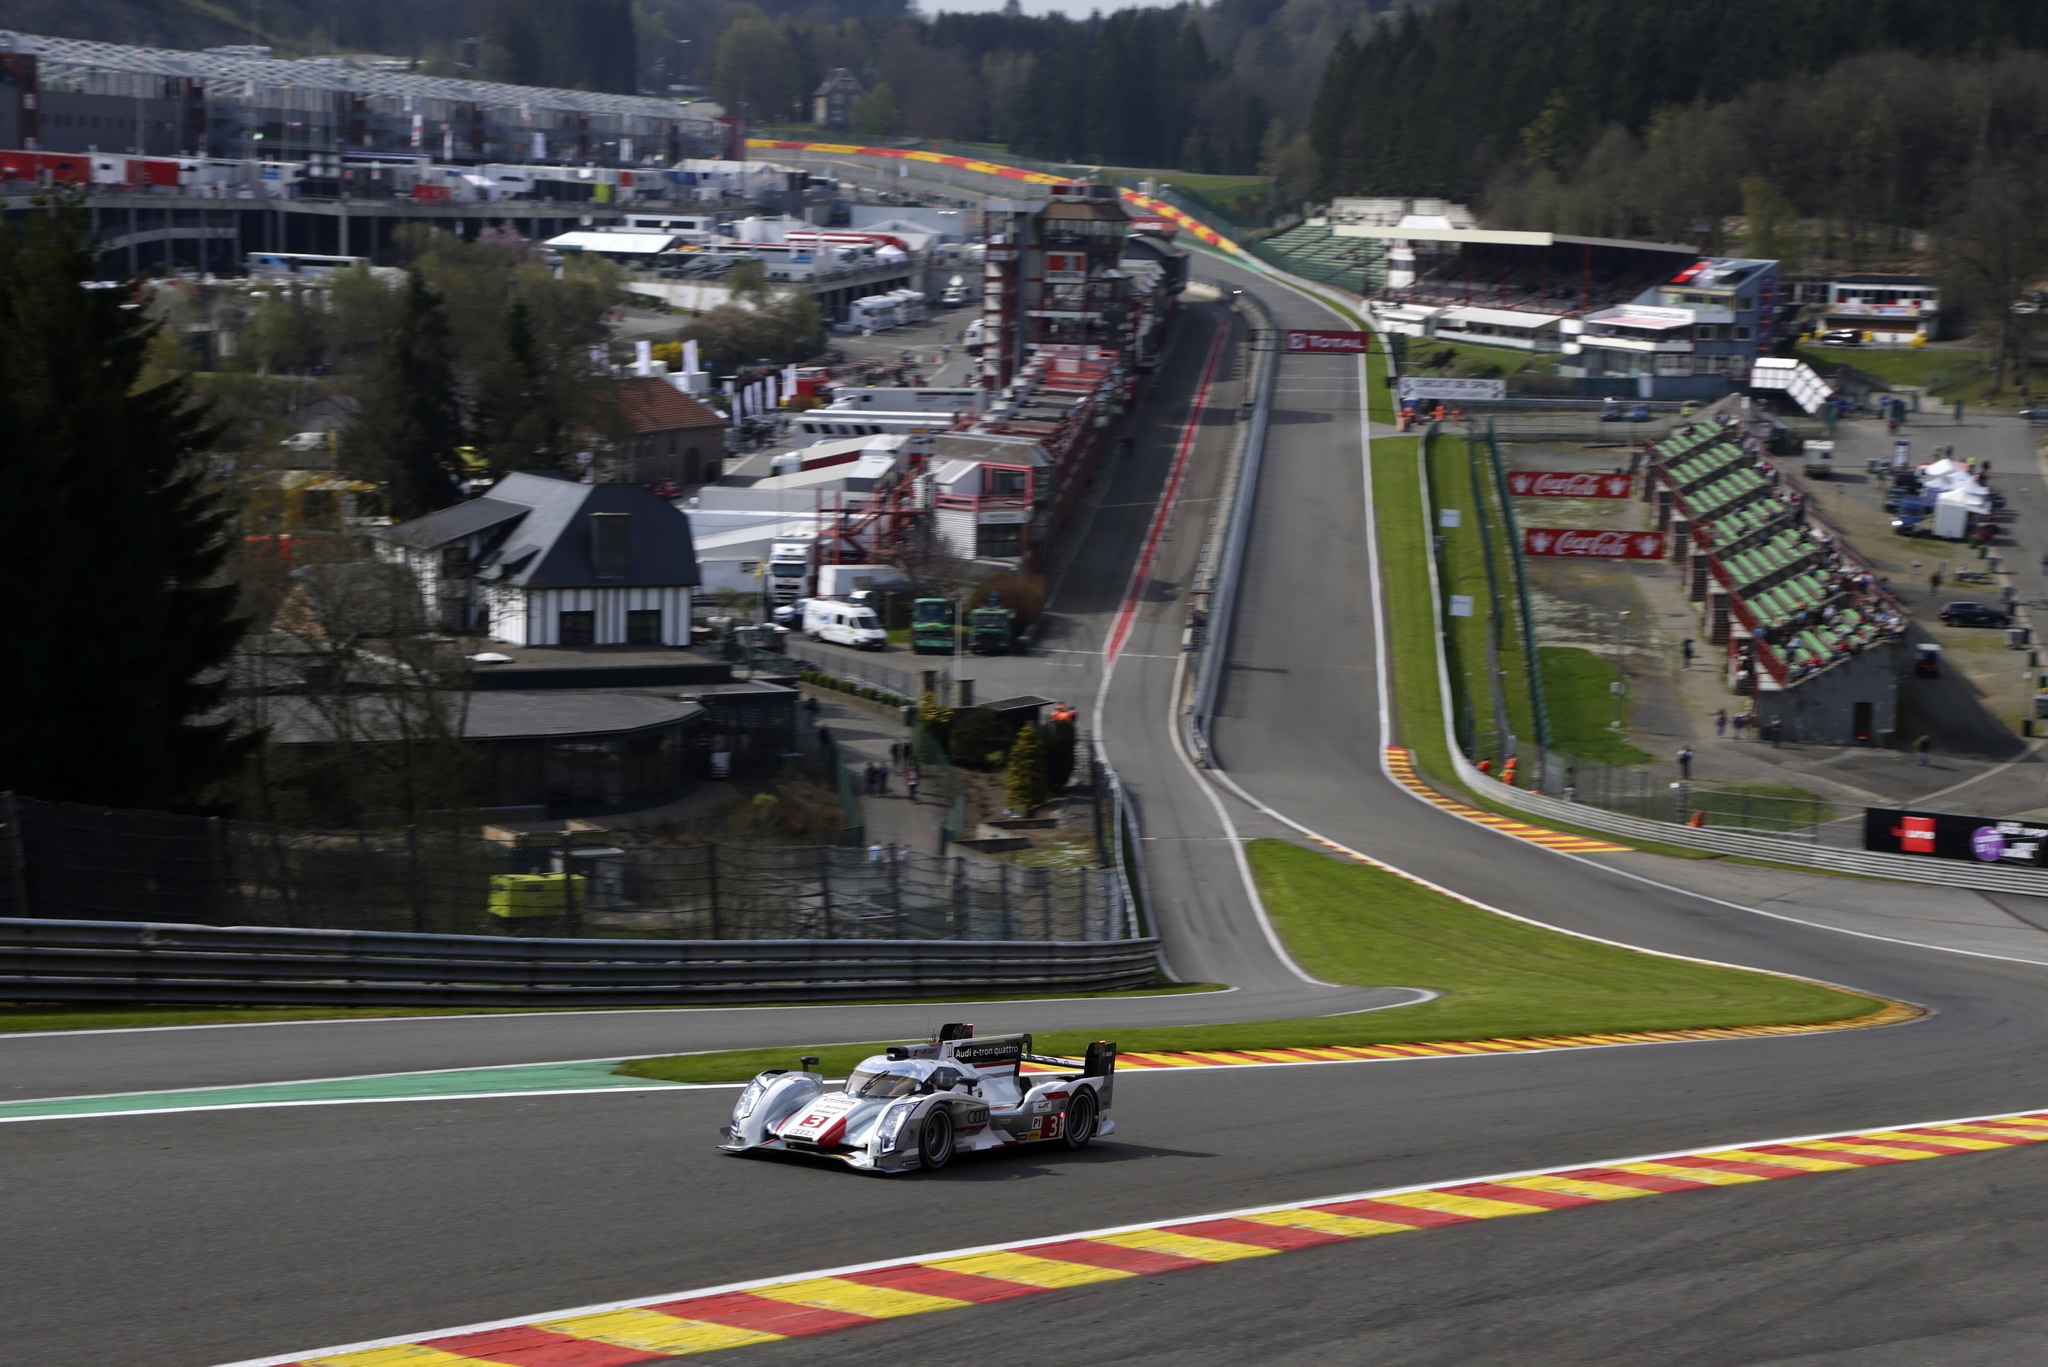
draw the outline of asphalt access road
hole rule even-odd
[[[1253,989],[1166,996],[910,1005],[735,1008],[436,1018],[397,1018],[95,1033],[45,1032],[0,1036],[0,1101],[187,1087],[222,1086],[405,1071],[627,1057],[727,1049],[931,1038],[940,1023],[971,1020],[987,1031],[1117,1030],[1146,1026],[1192,1025],[1369,1010],[1416,999],[1402,989],[1303,989]]]

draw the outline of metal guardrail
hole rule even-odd
[[[125,922],[0,919],[0,998],[25,1001],[103,1001],[526,1007],[893,998],[994,990],[1008,992],[1113,990],[1150,982],[1157,970],[1157,942],[1151,939],[1104,942],[810,941],[603,941],[449,936]]]
[[[1461,779],[1477,793],[1547,820],[1621,836],[1835,873],[1855,874],[1919,883],[2034,895],[2048,895],[2048,874],[1959,861],[1826,847],[1806,842],[1631,817],[1518,789],[1477,771],[1452,745],[1452,758]]]
[[[1223,489],[1229,506],[1216,508],[1204,553],[1204,574],[1198,574],[1197,583],[1211,593],[1195,643],[1194,691],[1186,719],[1190,751],[1205,765],[1210,762],[1209,730],[1217,702],[1250,525],[1261,468],[1277,369],[1278,352],[1246,348],[1259,372],[1251,388],[1252,408],[1234,457],[1234,476]],[[1239,294],[1233,303],[1252,329],[1272,330],[1272,316],[1253,295]]]

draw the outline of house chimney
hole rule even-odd
[[[594,513],[590,515],[592,560],[595,576],[600,579],[617,579],[626,577],[628,570],[630,513]]]

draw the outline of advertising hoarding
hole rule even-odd
[[[1557,497],[1623,499],[1629,496],[1632,484],[1630,475],[1614,473],[1527,471],[1509,470],[1506,475],[1511,493],[1518,497]]]
[[[1506,381],[1501,379],[1485,379],[1403,376],[1396,383],[1397,396],[1401,401],[1415,400],[1442,401],[1451,403],[1466,402],[1500,401],[1506,398]]]
[[[1283,350],[1290,352],[1353,354],[1364,354],[1370,351],[1370,333],[1360,332],[1305,330],[1288,330],[1283,333]]]
[[[2033,867],[2048,867],[2048,823],[1872,807],[1866,808],[1864,848],[1870,851]]]
[[[1535,556],[1593,557],[1654,560],[1663,558],[1667,552],[1666,533],[1550,528],[1525,528],[1523,534],[1524,555]]]

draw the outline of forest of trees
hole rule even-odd
[[[1846,58],[1884,53],[1951,59],[1981,70],[2001,52],[2048,47],[2048,7],[2028,0],[1624,0],[1449,0],[1338,40],[1316,101],[1310,128],[1324,192],[1474,195],[1501,177],[1576,179],[1589,160],[1597,170],[1627,159],[1621,139],[1686,148],[1737,95],[1752,122],[1739,133],[1819,164],[1820,184],[1801,178],[1800,187],[1830,194],[1842,162],[1874,157],[1891,124],[1931,123],[1927,108],[1949,94],[1915,84],[1921,69],[1882,64],[1841,67]],[[2003,131],[1961,110],[1968,137],[1995,138]],[[1834,133],[1844,118],[1858,123],[1846,145]],[[1824,120],[1817,128],[1798,121],[1810,112]],[[1922,154],[1903,145],[1901,162]],[[1760,85],[1780,95],[1745,94]]]

